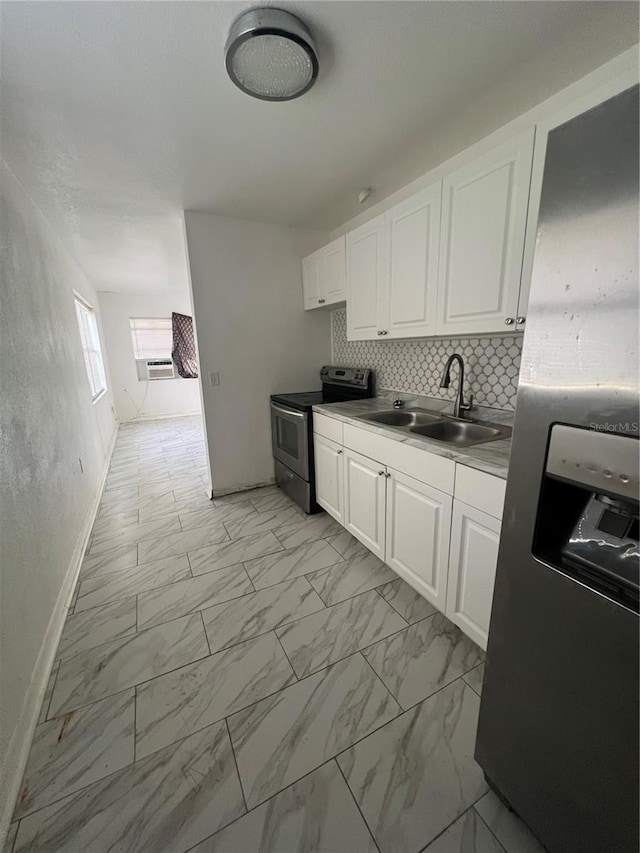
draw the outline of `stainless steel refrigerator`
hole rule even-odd
[[[552,131],[548,139],[531,294],[524,345],[476,747],[476,756],[490,784],[552,853],[636,853],[638,849],[638,694],[638,571],[638,402],[638,90],[636,86]]]

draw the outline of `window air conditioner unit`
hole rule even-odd
[[[148,380],[152,380],[171,379],[175,378],[174,365],[171,359],[165,359],[163,360],[147,360],[146,363]]]

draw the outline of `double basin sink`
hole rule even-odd
[[[422,436],[441,443],[461,447],[465,447],[511,437],[512,428],[505,425],[470,419],[455,418],[449,415],[418,408],[406,409],[393,409],[360,416],[361,420],[397,428],[412,434]]]

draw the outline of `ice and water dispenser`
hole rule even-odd
[[[560,424],[554,424],[551,429],[533,545],[534,555],[564,573],[624,606],[638,613],[640,568],[639,539],[639,494],[640,442],[633,436]]]

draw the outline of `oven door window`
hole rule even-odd
[[[289,412],[276,405],[272,405],[272,434],[273,456],[305,480],[309,480],[309,462],[308,439],[309,419],[305,413]]]
[[[280,416],[277,416],[276,420],[277,436],[277,444],[279,448],[290,457],[299,460],[300,456],[299,451],[300,440],[299,436],[300,426]]]

